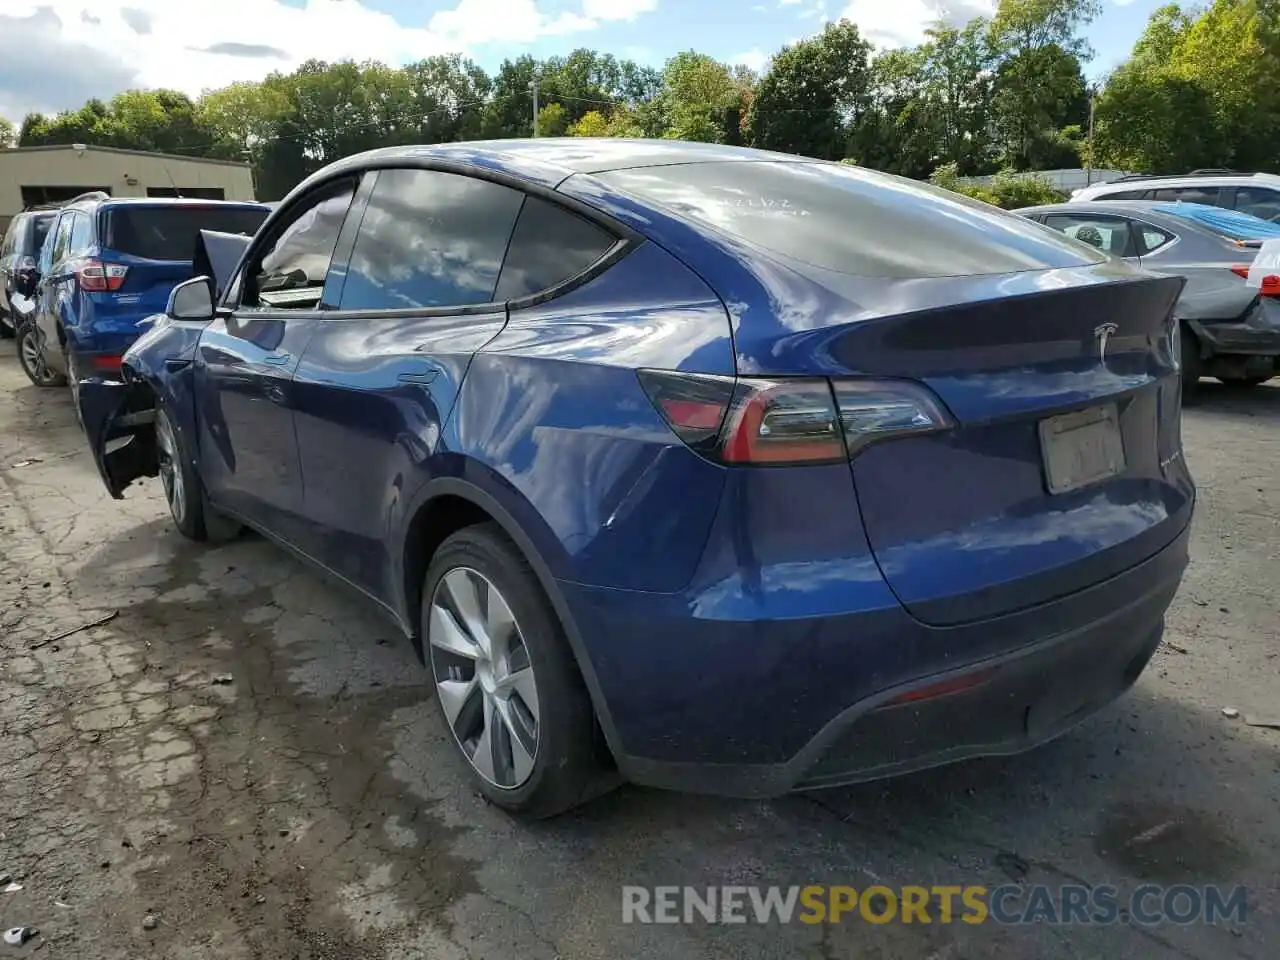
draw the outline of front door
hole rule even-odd
[[[306,489],[306,553],[374,596],[388,602],[394,597],[396,561],[388,546],[397,511],[432,454],[472,355],[505,327],[505,303],[494,302],[499,273],[525,195],[497,183],[440,171],[388,169],[378,173],[356,233],[336,310],[320,319],[296,375],[297,433]]]
[[[315,197],[296,201],[296,216],[287,216],[254,249],[213,322],[203,332],[195,358],[195,387],[198,416],[200,472],[209,496],[219,506],[294,543],[304,492],[294,425],[294,374],[326,304],[329,267],[354,190],[353,182],[331,184]]]

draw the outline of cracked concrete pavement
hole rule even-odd
[[[469,786],[438,722],[426,677],[407,643],[363,601],[253,535],[215,549],[185,542],[171,526],[154,480],[115,503],[103,492],[64,390],[36,391],[5,350],[0,366],[0,866],[23,889],[0,893],[0,927],[35,925],[41,935],[10,954],[88,960],[241,958],[486,960],[757,958],[1264,958],[1280,943],[1280,733],[1223,717],[1228,704],[1246,714],[1280,714],[1280,626],[1275,615],[1280,533],[1280,386],[1237,395],[1207,384],[1205,404],[1186,413],[1185,446],[1201,490],[1191,569],[1170,616],[1169,638],[1132,694],[1059,741],[1025,756],[965,764],[899,780],[757,804],[625,788],[557,821],[523,826],[484,804]],[[844,923],[829,926],[623,925],[620,887],[629,884],[983,884],[1013,882],[1051,884],[1219,883],[1250,888],[1245,924],[1082,927]],[[31,645],[118,610],[114,620],[35,649]]]

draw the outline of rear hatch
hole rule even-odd
[[[128,323],[165,309],[170,291],[178,283],[191,278],[192,262],[201,229],[252,236],[270,212],[265,207],[207,203],[123,204],[105,207],[100,259],[118,270],[108,271],[109,289],[97,292],[98,316]]]
[[[844,384],[866,378],[922,382],[942,401],[951,419],[944,430],[868,444],[849,461],[865,530],[884,577],[904,606],[923,623],[946,625],[992,617],[1067,595],[1132,567],[1173,541],[1188,521],[1195,491],[1180,454],[1180,391],[1172,310],[1184,281],[1141,272],[1037,224],[915,182],[827,164],[742,162],[611,172],[600,179],[663,204],[724,234],[749,272],[725,270],[706,258],[692,265],[716,276],[718,289],[733,313],[739,374],[830,378],[838,400]]]

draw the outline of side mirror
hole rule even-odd
[[[36,306],[30,297],[19,292],[15,291],[10,298],[10,306],[16,317],[20,322],[24,322],[32,317]]]
[[[173,320],[208,322],[212,321],[214,312],[211,280],[206,276],[200,276],[179,284],[171,291],[166,308],[166,315]]]

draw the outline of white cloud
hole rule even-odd
[[[757,47],[743,53],[738,54],[730,59],[731,64],[742,64],[755,71],[762,71],[767,67],[772,55],[764,52]]]
[[[541,12],[533,0],[460,0],[456,8],[435,13],[428,22],[428,33],[442,39],[454,49],[465,49],[487,42],[516,43],[528,42],[539,36],[572,33],[593,28],[596,24],[594,20],[580,14],[567,12],[551,17]],[[601,5],[600,0],[589,0],[595,5]]]
[[[857,24],[864,37],[879,47],[901,47],[921,43],[926,28],[941,19],[956,25],[961,25],[978,16],[988,16],[994,13],[997,0],[959,0],[953,3],[946,0],[851,0],[836,19],[845,18]]]
[[[528,45],[543,36],[587,32],[608,21],[629,21],[656,8],[658,0],[579,0],[578,9],[547,15],[534,0],[451,0],[457,4],[407,26],[357,0],[307,0],[299,7],[273,0],[0,0],[0,114],[19,118],[29,109],[48,111],[78,107],[88,95],[107,98],[125,87],[172,87],[194,94],[235,81],[259,79],[273,70],[289,70],[308,59],[375,59],[395,64],[447,52],[471,52],[485,44]],[[61,75],[80,65],[73,84]]]
[[[658,0],[583,0],[583,13],[586,18],[601,21],[630,21],[645,13],[651,12],[657,8]]]

